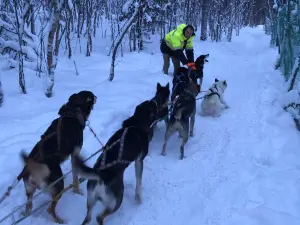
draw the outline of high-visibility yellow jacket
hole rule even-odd
[[[161,50],[163,54],[167,54],[171,56],[175,56],[177,58],[181,61],[183,65],[187,64],[189,62],[194,62],[193,41],[195,35],[194,33],[191,37],[187,38],[184,36],[184,28],[188,25],[184,24],[181,24],[177,26],[177,28],[171,31],[167,34],[166,35],[162,42],[161,46]],[[185,49],[187,57],[187,59],[183,52],[184,48]]]
[[[187,49],[185,50],[193,49],[193,40],[195,36],[194,35],[188,38],[185,37],[183,31],[183,29],[188,25],[184,24],[180,24],[177,28],[171,31],[167,34],[166,33],[165,39],[167,46],[174,51],[176,50],[180,50]],[[186,41],[186,45],[185,47],[185,43]]]

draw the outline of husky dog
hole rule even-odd
[[[150,125],[153,123],[157,116],[156,111],[153,111],[153,103],[150,101],[145,101],[137,106],[133,116],[122,122],[122,127],[112,135],[104,147],[102,153],[98,158],[93,168],[87,167],[79,156],[75,156],[75,163],[78,173],[83,177],[88,179],[87,186],[88,195],[87,200],[87,213],[82,225],[84,225],[90,222],[93,208],[96,202],[100,200],[103,204],[105,208],[103,212],[97,216],[98,225],[103,225],[106,217],[116,212],[120,207],[123,201],[124,187],[123,175],[125,171],[131,163],[135,161],[136,186],[135,197],[137,203],[141,203],[141,194],[143,167],[143,162],[148,153]]]
[[[153,137],[154,131],[155,128],[158,122],[164,120],[167,127],[168,121],[168,105],[170,93],[169,87],[169,83],[168,82],[166,86],[163,86],[159,83],[157,83],[156,92],[155,96],[151,99],[149,103],[149,107],[154,111],[152,112],[156,115],[156,119],[150,127],[149,137],[149,141],[151,141]]]
[[[25,214],[28,215],[32,212],[32,201],[33,195],[37,189],[42,189],[44,186],[49,185],[56,181],[63,176],[62,170],[60,165],[70,156],[72,165],[73,176],[74,192],[80,194],[82,193],[79,187],[78,175],[74,169],[74,156],[79,153],[74,151],[77,149],[81,149],[83,142],[83,134],[86,123],[90,115],[97,98],[91,91],[81,91],[70,96],[68,102],[61,107],[58,113],[59,117],[54,120],[31,151],[29,155],[23,151],[20,153],[21,157],[25,164],[24,168],[18,177],[18,180],[23,179],[27,198],[26,209]],[[65,221],[56,214],[55,208],[64,188],[64,180],[62,179],[53,185],[49,190],[52,195],[53,200],[48,210],[56,223],[65,223]]]
[[[199,92],[200,92],[201,87],[204,75],[203,71],[204,67],[204,64],[208,62],[209,54],[205,54],[207,55],[201,55],[196,59],[195,64],[196,71],[194,72],[197,74],[197,78],[201,79],[200,80],[199,89],[200,87]]]
[[[196,97],[199,93],[199,89],[197,83],[197,79],[192,79],[190,76],[191,73],[188,74],[188,79],[177,82],[172,84],[176,86],[172,90],[171,102],[172,101],[170,118],[167,127],[165,135],[164,142],[162,150],[161,155],[166,155],[166,148],[168,140],[174,133],[174,132],[178,131],[182,139],[182,142],[180,148],[180,159],[184,159],[184,146],[188,140],[188,135],[193,136],[196,108]]]
[[[178,68],[177,72],[176,73],[173,78],[172,83],[173,85],[172,90],[172,94],[174,97],[174,90],[175,90],[178,83],[184,82],[188,82],[191,78],[193,82],[197,84],[198,93],[199,91],[200,93],[203,79],[203,76],[204,64],[208,62],[209,54],[205,54],[207,55],[201,55],[196,59],[195,64],[195,70],[193,70],[189,72],[187,68],[183,67]],[[199,79],[199,84],[196,83],[198,82],[197,80]]]
[[[201,104],[201,108],[202,112],[200,114],[203,116],[208,116],[219,117],[222,105],[222,103],[225,107],[226,108],[230,108],[227,104],[224,99],[224,92],[227,87],[227,83],[226,80],[221,80],[221,81],[217,79],[216,78],[214,83],[205,94]]]

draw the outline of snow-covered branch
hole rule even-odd
[[[111,65],[110,72],[109,80],[112,81],[114,79],[114,75],[115,61],[118,48],[122,41],[122,40],[129,29],[135,20],[139,12],[143,9],[144,5],[136,5],[135,11],[134,12],[130,19],[129,18],[128,22],[126,26],[121,34],[115,42],[116,43],[113,50],[112,59]]]

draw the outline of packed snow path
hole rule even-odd
[[[243,29],[239,37],[234,37],[232,43],[223,42],[219,43],[201,42],[195,41],[195,56],[210,53],[209,63],[205,65],[204,74],[203,90],[207,89],[215,78],[227,79],[228,87],[225,92],[225,97],[230,108],[223,111],[220,118],[203,118],[197,113],[195,127],[195,136],[189,140],[186,146],[186,159],[179,161],[179,137],[175,134],[169,141],[165,158],[159,155],[162,148],[165,124],[161,122],[150,145],[149,155],[146,159],[143,180],[143,201],[141,205],[136,205],[134,198],[135,179],[133,166],[130,166],[125,175],[125,193],[123,203],[119,211],[105,220],[105,225],[160,225],[164,224],[179,225],[295,225],[300,224],[300,200],[299,196],[300,186],[300,137],[291,117],[281,109],[278,102],[274,100],[284,92],[283,78],[273,68],[277,50],[269,48],[269,39],[260,28],[250,29]],[[94,53],[92,58],[77,56],[76,60],[80,75],[76,77],[71,60],[61,59],[58,70],[54,98],[45,100],[38,82],[33,77],[29,83],[29,94],[20,97],[15,89],[6,86],[7,100],[4,108],[0,110],[0,156],[1,168],[0,193],[3,193],[22,168],[22,164],[19,158],[19,152],[23,147],[29,152],[54,117],[56,117],[58,109],[72,93],[85,89],[93,91],[99,98],[91,117],[91,123],[101,141],[105,142],[120,125],[123,120],[132,114],[136,105],[154,95],[157,81],[165,84],[171,81],[171,77],[161,74],[162,60],[157,42],[155,55],[145,53],[127,53],[117,66],[115,80],[111,83],[107,81],[110,57]],[[81,196],[68,192],[60,200],[56,212],[71,224],[77,225],[83,221],[86,212],[86,181],[80,186],[84,190],[85,196]],[[11,196],[2,203],[0,213],[1,218],[19,205],[25,202],[25,193],[22,181],[13,192]],[[54,224],[44,208],[27,219],[21,224]],[[86,128],[83,155],[88,156],[99,148],[99,144]],[[43,194],[33,202],[35,208],[50,198]],[[95,216],[103,209],[100,203],[94,209],[92,224],[96,224]],[[3,83],[16,82],[15,78],[3,77]],[[65,172],[71,168],[68,160],[63,166]],[[87,163],[92,166],[96,157]],[[71,183],[71,175],[64,183]],[[200,101],[196,104],[199,113]],[[2,224],[11,224],[11,219]]]

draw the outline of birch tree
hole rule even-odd
[[[143,9],[144,5],[143,5],[140,3],[135,5],[135,10],[133,14],[129,20],[128,21],[126,25],[126,27],[124,27],[124,29],[117,40],[116,40],[112,56],[112,60],[110,70],[109,80],[112,81],[114,78],[114,72],[116,56],[118,48],[122,41],[126,33],[132,25],[133,23],[136,19],[140,11]]]
[[[45,93],[47,97],[52,97],[53,91],[54,82],[55,74],[55,70],[57,62],[57,57],[54,57],[54,50],[55,36],[56,32],[59,32],[59,20],[61,13],[62,8],[64,1],[65,0],[51,0],[52,15],[49,26],[49,32],[47,40],[47,72],[48,80]]]
[[[201,12],[201,29],[200,40],[204,41],[207,40],[207,31],[208,21],[209,13],[209,9],[210,3],[209,5],[209,0],[203,0],[203,2]]]
[[[2,83],[0,79],[0,108],[3,104],[4,100],[4,95],[2,85]],[[1,79],[1,76],[0,78]]]
[[[156,35],[161,39],[169,32],[182,23],[195,25],[195,32],[200,24],[200,40],[207,41],[209,37],[213,41],[231,41],[233,37],[233,30],[237,36],[241,28],[245,26],[256,26],[260,24],[265,25],[266,32],[271,34],[273,45],[278,47],[280,53],[278,63],[278,69],[283,70],[287,69],[289,78],[294,70],[298,51],[297,44],[294,37],[296,16],[291,14],[290,21],[291,33],[288,34],[285,12],[286,0],[276,0],[283,10],[282,15],[273,6],[273,0],[156,0],[140,1],[136,0],[1,0],[0,5],[0,52],[7,57],[8,67],[17,71],[19,75],[19,84],[22,93],[26,93],[26,67],[35,70],[38,77],[46,84],[44,92],[48,98],[52,96],[55,82],[55,73],[60,57],[64,55],[73,61],[77,75],[78,73],[76,64],[72,57],[75,53],[89,57],[93,55],[95,41],[109,43],[108,54],[112,59],[110,74],[111,81],[114,77],[115,60],[119,53],[121,57],[126,57],[126,51],[142,52],[149,43],[152,36]],[[291,12],[295,11],[298,0],[293,0],[291,4]],[[144,6],[141,10],[136,11],[136,6],[140,4]],[[288,35],[292,36],[291,41],[287,38]],[[290,44],[293,50],[288,50]],[[101,35],[97,35],[98,31]]]

